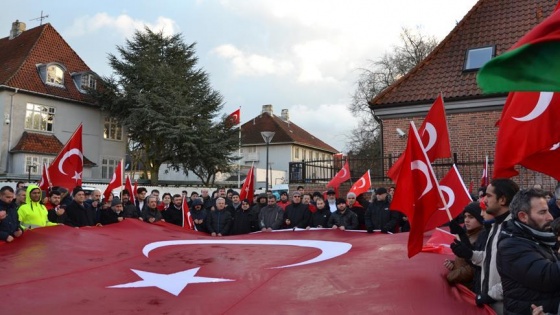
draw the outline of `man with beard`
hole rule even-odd
[[[101,225],[96,219],[96,215],[95,210],[90,207],[85,201],[86,198],[84,190],[79,185],[73,189],[73,195],[74,201],[66,208],[67,218],[65,224],[70,226],[77,227],[92,226]]]
[[[12,242],[14,239],[23,235],[23,229],[20,225],[16,209],[16,205],[12,202],[14,198],[14,193],[13,189],[9,186],[5,186],[0,189],[0,240],[7,242]]]
[[[48,211],[48,217],[49,221],[59,223],[64,223],[66,219],[67,215],[66,216],[65,210],[66,206],[61,205],[61,192],[58,190],[52,190],[50,193],[49,202],[45,206]]]
[[[157,198],[153,196],[148,196],[145,200],[147,205],[144,209],[142,213],[143,222],[144,221],[150,223],[154,223],[160,221],[166,222],[165,221],[162,214],[157,208]]]
[[[128,218],[134,218],[142,220],[141,216],[140,218],[136,206],[130,200],[130,193],[128,190],[124,189],[121,192],[121,200],[123,208],[123,217]]]
[[[240,208],[241,210],[241,202],[239,193],[235,191],[231,191],[231,204],[229,204],[226,206],[226,210],[229,211],[232,216],[232,218],[234,218],[236,213]]]
[[[327,223],[331,215],[330,209],[326,206],[325,200],[321,197],[319,197],[315,200],[317,209],[313,214],[312,212],[311,221],[311,227],[318,228],[325,228],[327,227]]]
[[[335,229],[346,230],[354,230],[358,228],[358,218],[356,214],[350,210],[347,209],[346,200],[343,198],[336,199],[337,211],[331,214],[327,224],[329,228]]]
[[[300,228],[304,229],[310,226],[311,213],[307,205],[302,202],[302,197],[301,192],[297,191],[293,193],[292,200],[291,204],[287,206],[283,216],[283,222],[284,228],[291,229],[296,228]]]
[[[280,229],[282,225],[284,212],[276,203],[276,198],[273,194],[268,197],[267,205],[259,211],[258,216],[259,228],[264,232],[269,232]]]
[[[182,207],[183,197],[179,194],[174,194],[173,197],[172,202],[167,209],[165,209],[162,213],[164,220],[169,223],[174,224],[178,226],[182,226],[183,222],[183,216]]]
[[[286,208],[289,204],[290,206],[290,201],[288,199],[288,192],[282,192],[280,196],[280,200],[276,204],[284,210],[286,210]]]
[[[493,179],[487,188],[485,201],[486,209],[486,213],[494,217],[494,222],[492,224],[482,251],[473,251],[470,245],[456,240],[451,244],[451,248],[456,256],[472,261],[473,264],[481,267],[480,284],[481,288],[475,288],[479,293],[476,297],[476,304],[481,307],[486,304],[492,307],[497,314],[503,314],[503,298],[502,283],[497,268],[496,257],[498,237],[500,233],[503,222],[511,219],[509,206],[514,196],[519,190],[518,185],[510,179],[500,178],[498,179]]]
[[[206,226],[207,210],[203,207],[203,203],[202,199],[198,198],[197,198],[192,201],[192,207],[189,208],[196,230],[202,232],[208,232]]]
[[[120,222],[124,220],[124,215],[123,206],[121,201],[118,197],[114,197],[111,201],[110,208],[104,209],[101,210],[100,221],[102,225],[112,224]]]
[[[553,217],[549,211],[544,191],[532,188],[527,190],[522,190],[517,193],[510,204],[510,208],[512,219],[504,223],[499,238],[497,256],[497,267],[502,280],[504,299],[504,309],[506,314],[531,314],[531,304],[541,305],[544,312],[557,314],[560,301],[560,257],[558,253],[557,239],[551,229],[551,224]]]

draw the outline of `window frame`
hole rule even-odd
[[[65,75],[64,77],[65,68],[60,65],[56,63],[51,63],[46,65],[45,78],[45,83],[51,85],[60,87],[64,87]],[[55,77],[53,81],[49,80],[51,75],[51,69],[54,69],[53,68],[60,71],[60,82],[61,83],[57,82],[57,73],[55,73]]]
[[[26,103],[26,108],[24,120],[24,130],[30,130],[42,132],[54,133],[54,128],[56,116],[56,107],[44,105],[33,103]],[[43,118],[43,121],[38,124],[40,124],[39,128],[35,128],[35,119],[32,117],[30,121],[32,126],[28,126],[28,118],[30,110],[32,114],[37,114],[41,116],[47,115],[47,119]],[[47,108],[47,113],[45,114],[41,109],[37,109],[37,107]],[[45,129],[42,129],[43,122],[45,123]],[[33,108],[29,110],[29,106],[33,106]],[[50,123],[48,122],[50,117]],[[48,129],[50,124],[50,130]]]
[[[111,157],[101,157],[101,178],[103,179],[107,179],[111,180],[115,170],[118,164],[118,163],[122,160],[117,158]]]
[[[24,156],[24,171],[23,173],[34,175],[42,175],[43,168],[45,164],[45,162],[47,166],[51,164],[54,160],[54,157],[49,157],[38,155],[27,154],[25,155]],[[37,166],[36,167],[29,169],[27,168],[31,165]]]
[[[466,53],[465,54],[465,60],[463,66],[463,72],[470,72],[477,71],[485,64],[493,58],[495,57],[496,51],[496,46],[494,45],[487,45],[489,46],[484,46],[472,48],[467,49]],[[480,51],[486,50],[487,49],[491,49],[490,58],[483,63],[478,67],[473,67],[475,66],[468,67],[469,61],[471,61],[471,52]]]
[[[103,138],[104,140],[115,141],[123,141],[124,137],[123,127],[122,126],[116,119],[116,118],[108,116],[104,116],[103,133]],[[113,138],[112,136],[111,138],[112,131],[114,129],[115,129]],[[108,127],[106,126],[109,125]]]

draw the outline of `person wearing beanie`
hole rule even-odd
[[[374,199],[368,207],[365,213],[365,225],[368,233],[372,233],[376,230],[383,232],[381,233],[395,232],[400,217],[399,212],[390,209],[390,203],[387,190],[384,187],[376,188]]]
[[[103,225],[112,224],[120,222],[124,220],[124,216],[123,205],[121,199],[115,196],[110,203],[110,208],[105,208],[101,210],[100,219],[100,223]]]
[[[96,219],[96,214],[95,210],[88,205],[85,201],[85,193],[81,186],[77,186],[72,190],[73,200],[67,208],[66,210],[67,216],[67,220],[63,223],[70,226],[75,227],[93,226],[101,225]]]
[[[347,208],[346,200],[343,198],[337,198],[335,201],[337,209],[334,213],[332,213],[328,221],[327,226],[332,229],[349,230],[354,230],[358,228],[358,218],[356,214]]]
[[[468,242],[474,249],[474,245],[483,229],[483,218],[481,214],[482,210],[477,200],[468,204],[464,209],[462,213],[464,217],[464,228],[459,228],[463,230],[457,230],[458,225],[454,219],[450,224],[450,228],[454,234],[458,234],[464,242]],[[457,257],[453,260],[445,259],[444,265],[449,271],[446,277],[448,282],[451,284],[460,284],[464,285],[474,292],[474,282],[476,270],[476,267],[463,258]]]

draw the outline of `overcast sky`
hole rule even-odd
[[[399,42],[399,35],[403,27],[412,28],[420,27],[424,35],[433,35],[439,40],[443,39],[473,6],[477,0],[394,0],[388,1],[356,0],[250,0],[146,1],[142,0],[126,1],[57,1],[22,0],[3,2],[0,17],[0,38],[8,36],[11,25],[16,19],[26,23],[28,29],[38,26],[40,13],[48,16],[43,23],[50,22],[92,70],[103,76],[112,74],[106,58],[108,53],[116,54],[116,45],[122,46],[135,30],[145,25],[168,34],[181,33],[186,44],[195,43],[199,64],[210,76],[211,83],[224,97],[224,114],[229,114],[241,106],[243,123],[259,114],[263,104],[273,104],[275,114],[280,115],[281,109],[289,109],[292,121],[337,149],[344,152],[350,131],[357,124],[347,109],[359,73],[356,69],[368,66],[368,60],[376,60]]]

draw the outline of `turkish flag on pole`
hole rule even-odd
[[[254,173],[254,164],[250,169],[243,183],[242,188],[240,194],[240,200],[248,199],[251,204],[253,203],[254,193],[254,180],[255,182]]]
[[[44,163],[42,171],[42,175],[41,180],[38,186],[43,191],[48,191],[49,187],[51,187],[50,181],[48,173],[48,165],[45,163]]]
[[[240,108],[238,109],[232,113],[226,118],[228,123],[232,126],[236,126],[236,125],[240,124]]]
[[[82,138],[82,125],[81,122],[76,130],[48,168],[48,172],[52,186],[61,186],[66,188],[71,192],[75,186],[82,186],[83,161]]]
[[[451,153],[448,128],[447,124],[444,104],[442,95],[440,93],[429,111],[420,128],[418,131],[421,136],[422,142],[430,162],[434,161],[439,158],[446,158],[451,157]],[[389,178],[396,182],[402,163],[402,154],[392,167],[388,170],[387,174]]]
[[[363,193],[367,192],[371,187],[371,185],[370,170],[369,170],[357,181],[356,181],[349,191],[355,193],[357,197],[358,196]]]
[[[119,161],[116,168],[115,168],[113,176],[110,182],[103,193],[105,200],[107,200],[114,189],[120,188],[123,185],[122,180],[122,161]]]
[[[344,182],[350,179],[351,178],[348,160],[347,159],[343,167],[327,184],[326,187],[331,187],[335,188],[338,187]]]
[[[560,168],[558,164],[560,157],[560,94],[549,92],[511,92],[506,101],[500,120],[495,149],[494,167],[493,178],[499,178],[504,177],[509,178],[519,174],[513,167],[518,164],[530,169],[546,174],[560,181]]]
[[[440,180],[439,185],[440,189],[444,196],[447,194],[446,203],[450,213],[448,215],[445,208],[440,208],[433,214],[424,230],[426,231],[431,230],[444,224],[450,221],[449,217],[454,218],[463,211],[465,206],[473,201],[455,164],[450,169],[444,178]]]
[[[195,230],[196,230],[196,227],[192,218],[189,208],[187,200],[187,196],[184,196],[183,199],[182,206],[183,220],[182,227],[186,229]]]
[[[481,180],[480,185],[481,187],[485,187],[488,186],[489,182],[488,173],[488,156],[485,157],[485,163],[482,172]]]
[[[417,254],[422,250],[423,236],[425,228],[433,214],[443,205],[442,199],[438,182],[434,174],[428,157],[424,150],[418,133],[412,121],[410,126],[407,147],[403,155],[403,166],[400,171],[391,208],[403,212],[409,219],[411,227],[408,242],[408,258]]]
[[[135,204],[135,189],[133,190],[131,181],[129,176],[127,174],[125,182],[125,188],[129,193],[130,196],[129,199],[132,204]]]

